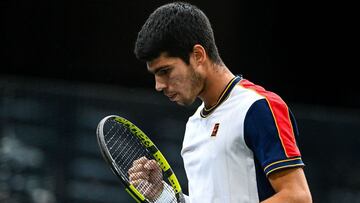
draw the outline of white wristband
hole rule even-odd
[[[162,192],[158,198],[156,199],[155,203],[176,203],[175,192],[174,192],[172,187],[167,184],[167,183],[163,181],[163,183],[164,187]],[[169,195],[169,193],[170,192],[173,194]]]

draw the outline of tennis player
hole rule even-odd
[[[298,131],[294,116],[284,101],[276,94],[254,84],[240,75],[234,75],[225,65],[219,55],[215,42],[212,28],[208,19],[202,11],[193,5],[186,3],[175,2],[158,7],[149,17],[138,34],[134,52],[139,60],[146,62],[148,71],[155,75],[155,89],[162,92],[172,101],[182,105],[190,105],[199,97],[202,101],[196,112],[188,119],[181,154],[183,158],[188,181],[189,194],[186,198],[186,203],[230,203],[261,202],[265,203],[276,202],[282,203],[291,202],[312,202],[311,194],[303,170],[304,164],[296,140]],[[135,161],[129,172],[132,183],[136,184],[145,178],[149,182],[156,177],[161,176],[161,171],[155,162],[144,158]],[[155,184],[148,198],[157,199],[161,197],[162,189],[167,185]]]

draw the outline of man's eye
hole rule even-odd
[[[167,67],[166,69],[162,69],[158,71],[158,75],[164,75],[168,73],[169,71],[169,70]]]

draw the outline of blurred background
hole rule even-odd
[[[131,120],[151,136],[168,158],[179,178],[183,189],[187,193],[187,182],[180,153],[185,124],[188,116],[192,115],[200,101],[189,107],[179,107],[154,90],[153,76],[147,73],[145,64],[135,59],[133,49],[137,34],[149,14],[157,7],[170,1],[139,1],[89,0],[85,1],[55,0],[5,0],[0,3],[0,153],[0,202],[13,203],[98,203],[133,202],[101,157],[96,141],[95,129],[100,119],[109,114],[119,114]],[[241,74],[246,78],[280,95],[288,104],[297,118],[300,132],[299,144],[306,164],[305,172],[313,195],[314,202],[335,203],[360,202],[360,163],[359,159],[360,103],[356,74],[352,72],[354,65],[349,63],[355,54],[348,50],[354,45],[351,36],[351,12],[344,11],[340,5],[318,2],[242,0],[238,1],[199,1],[189,1],[201,8],[208,16],[212,24],[220,55],[227,66],[236,74]]]

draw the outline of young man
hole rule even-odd
[[[188,178],[189,194],[185,199],[187,203],[203,203],[282,202],[313,202],[303,170],[304,165],[295,138],[298,133],[294,117],[282,99],[277,95],[262,88],[239,76],[232,74],[222,61],[218,53],[210,23],[205,14],[195,6],[185,3],[176,2],[164,5],[155,10],[149,17],[138,34],[135,49],[137,58],[146,62],[148,71],[154,74],[156,83],[155,89],[164,93],[170,100],[182,105],[191,105],[197,97],[202,100],[202,104],[188,120],[181,153],[184,161],[185,169]],[[161,171],[154,161],[142,158],[134,162],[133,166],[129,171],[130,180],[135,186],[145,179],[150,182],[157,177],[161,176]],[[154,199],[160,197],[164,184],[154,184],[151,191],[147,193],[147,198]]]

